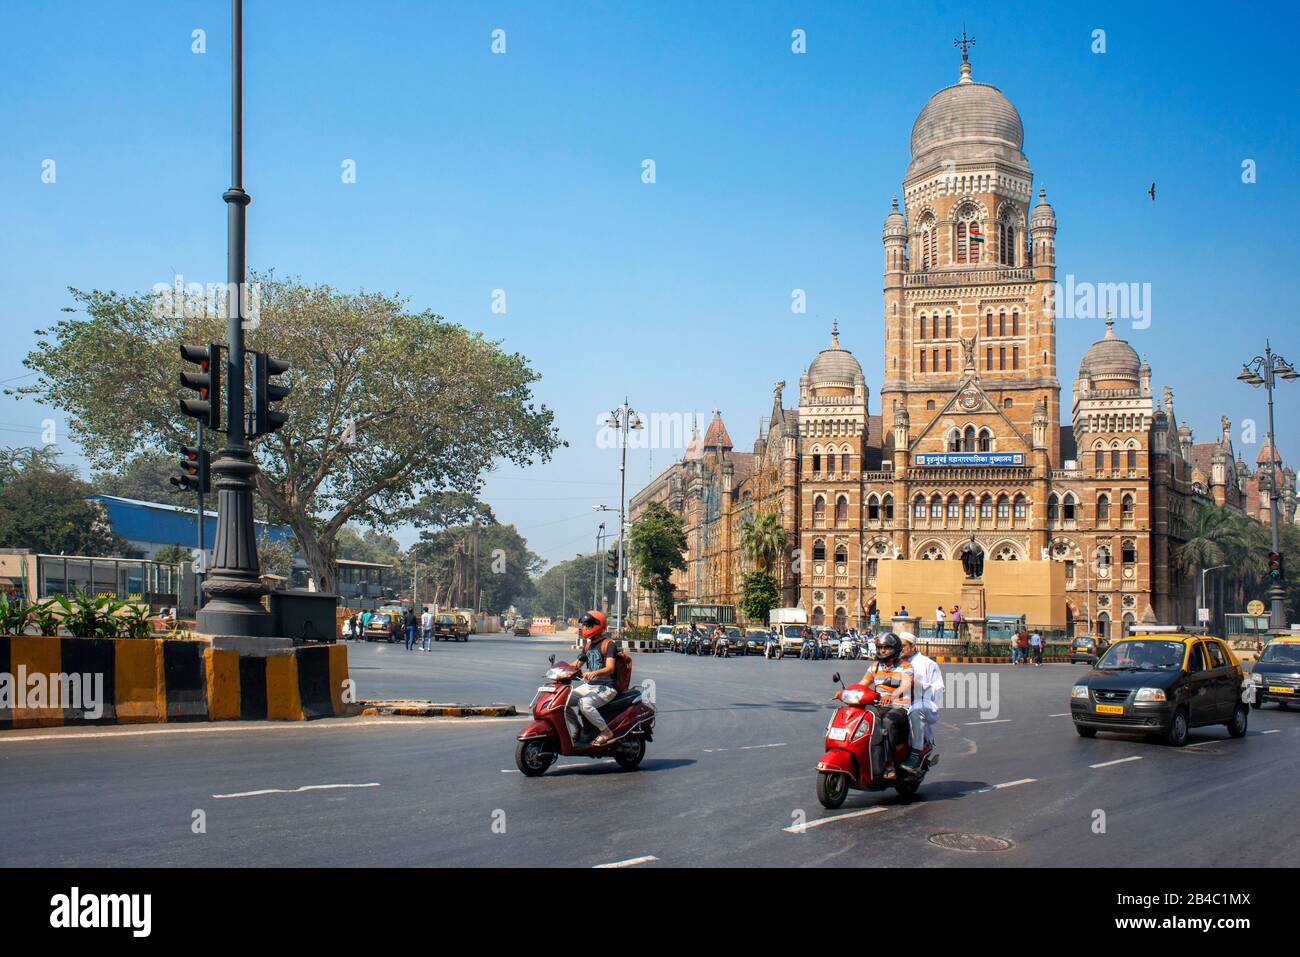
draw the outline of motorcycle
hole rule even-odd
[[[831,678],[842,685],[834,697],[843,703],[829,723],[825,737],[826,752],[816,767],[818,774],[816,789],[819,802],[828,809],[838,809],[844,802],[849,790],[880,791],[892,787],[903,797],[911,797],[916,793],[928,770],[938,763],[938,751],[932,742],[926,742],[922,750],[919,767],[913,771],[901,767],[911,750],[905,739],[883,768],[877,766],[885,732],[878,692],[871,686],[859,684],[843,686],[838,671]],[[885,777],[892,768],[894,777]]]
[[[518,769],[526,776],[541,776],[561,756],[575,755],[596,758],[612,757],[624,769],[635,769],[644,758],[647,743],[651,741],[656,713],[655,707],[643,700],[641,688],[629,688],[598,710],[608,723],[610,742],[597,748],[591,744],[598,732],[576,713],[580,733],[575,741],[572,737],[567,719],[572,692],[572,682],[582,674],[572,663],[564,662],[557,665],[553,654],[548,660],[552,666],[545,674],[546,683],[539,688],[531,706],[534,720],[518,736],[515,756]]]
[[[838,652],[838,658],[851,660],[856,659],[860,656],[860,646],[856,640],[847,637],[841,640]]]

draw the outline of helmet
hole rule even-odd
[[[897,635],[891,633],[877,638],[876,653],[877,661],[888,661],[896,659],[901,655],[901,641]]]
[[[603,613],[594,609],[585,613],[578,621],[580,637],[585,640],[589,640],[598,636],[606,630],[606,619]]]

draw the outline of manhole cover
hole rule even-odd
[[[990,835],[953,832],[945,832],[932,835],[928,838],[930,843],[946,849],[974,853],[1002,851],[1012,847],[1012,843],[1005,839]]]

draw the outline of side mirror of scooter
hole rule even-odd
[[[839,672],[835,672],[832,676],[832,683],[841,683],[841,677]]]
[[[557,657],[553,654],[551,654],[548,659],[548,662],[553,665]]]

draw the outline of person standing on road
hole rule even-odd
[[[1042,662],[1042,648],[1043,642],[1041,634],[1036,629],[1029,637],[1029,644],[1032,652],[1033,660],[1035,666],[1041,666]]]
[[[405,645],[408,652],[414,649],[416,636],[416,620],[412,610],[407,610],[403,613],[402,622],[405,634]]]
[[[945,636],[945,612],[942,606],[936,607],[936,637],[942,640]]]
[[[1020,633],[1016,632],[1010,639],[1011,653],[1011,662],[1014,666],[1020,664]]]
[[[372,616],[370,611],[367,609],[362,612],[361,617],[361,639],[366,640],[370,621]]]
[[[421,650],[426,652],[431,651],[432,645],[433,621],[433,614],[426,608],[421,616],[421,623],[422,641]]]

